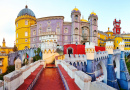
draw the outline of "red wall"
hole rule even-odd
[[[73,54],[86,54],[85,51],[85,45],[81,45],[71,44],[66,44],[68,45],[64,45],[64,54],[67,54],[67,48],[71,47],[72,49],[73,47]],[[95,46],[95,50],[96,52],[101,51],[105,51],[105,47],[103,47]]]

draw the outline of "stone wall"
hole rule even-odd
[[[21,70],[16,70],[4,76],[4,89],[7,90],[13,90],[17,89],[20,85],[24,83],[24,81],[31,73],[32,72],[37,68],[39,68],[37,67],[41,65],[45,66],[46,64],[45,65],[44,60],[39,60],[35,62],[30,64],[31,65],[24,66],[21,68],[19,69]]]

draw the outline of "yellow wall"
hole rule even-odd
[[[125,34],[127,35],[122,35],[123,37],[123,39],[125,43],[125,48],[124,49],[126,50],[130,50],[130,34]],[[127,46],[128,44],[128,48]],[[126,41],[126,39],[127,39],[127,40]]]
[[[31,35],[30,30],[30,26],[36,23],[36,18],[32,16],[26,15],[22,15],[24,16],[18,16],[20,17],[16,18],[15,23],[16,29],[15,33],[16,31],[15,35],[16,33],[16,45],[18,49],[18,50],[22,50],[26,48],[25,47],[26,45],[29,49],[30,47],[30,33]],[[28,21],[28,25],[25,25],[25,21],[27,20]],[[25,36],[25,32],[28,32],[28,36]],[[25,42],[25,39],[27,39],[27,42]],[[18,33],[18,38],[17,36]]]
[[[119,49],[119,43],[123,41],[123,38],[121,37],[115,37],[114,45],[115,45],[114,49],[118,49],[117,48]]]
[[[105,46],[105,44],[103,44],[105,39],[106,40],[109,38],[105,35],[100,33],[98,33],[98,46]]]
[[[2,73],[5,73],[7,71],[8,61],[8,56],[0,56],[0,58],[4,58],[2,64],[2,66],[0,66],[0,69],[2,69]]]
[[[13,49],[11,48],[0,48],[0,52],[3,53],[10,54],[8,53],[13,52]]]

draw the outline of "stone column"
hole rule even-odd
[[[118,83],[117,82],[116,75],[114,70],[113,61],[113,51],[114,45],[113,47],[113,42],[109,42],[111,41],[107,42],[106,43],[106,51],[108,51],[109,57],[107,63],[107,83],[108,85],[117,89],[119,89]]]
[[[95,81],[95,74],[94,63],[94,59],[95,47],[95,43],[92,42],[88,43],[90,42],[86,42],[85,45],[85,50],[87,58],[86,62],[87,60],[86,73],[92,77],[92,81]]]
[[[118,81],[122,89],[124,89],[128,90],[129,88],[128,89],[128,84],[129,80],[127,79],[127,75],[129,78],[129,74],[126,66],[124,54],[124,48],[125,44],[124,41],[122,42],[120,42],[119,47],[120,51],[121,49],[120,62],[120,79]]]
[[[22,63],[20,59],[18,58],[15,62],[15,70],[20,70],[21,66]]]

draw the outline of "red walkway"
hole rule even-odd
[[[42,75],[40,75],[38,80],[33,88],[33,90],[65,90],[63,83],[57,68],[47,68],[43,69],[42,73],[40,74]],[[49,66],[54,66],[52,65],[46,65]]]

